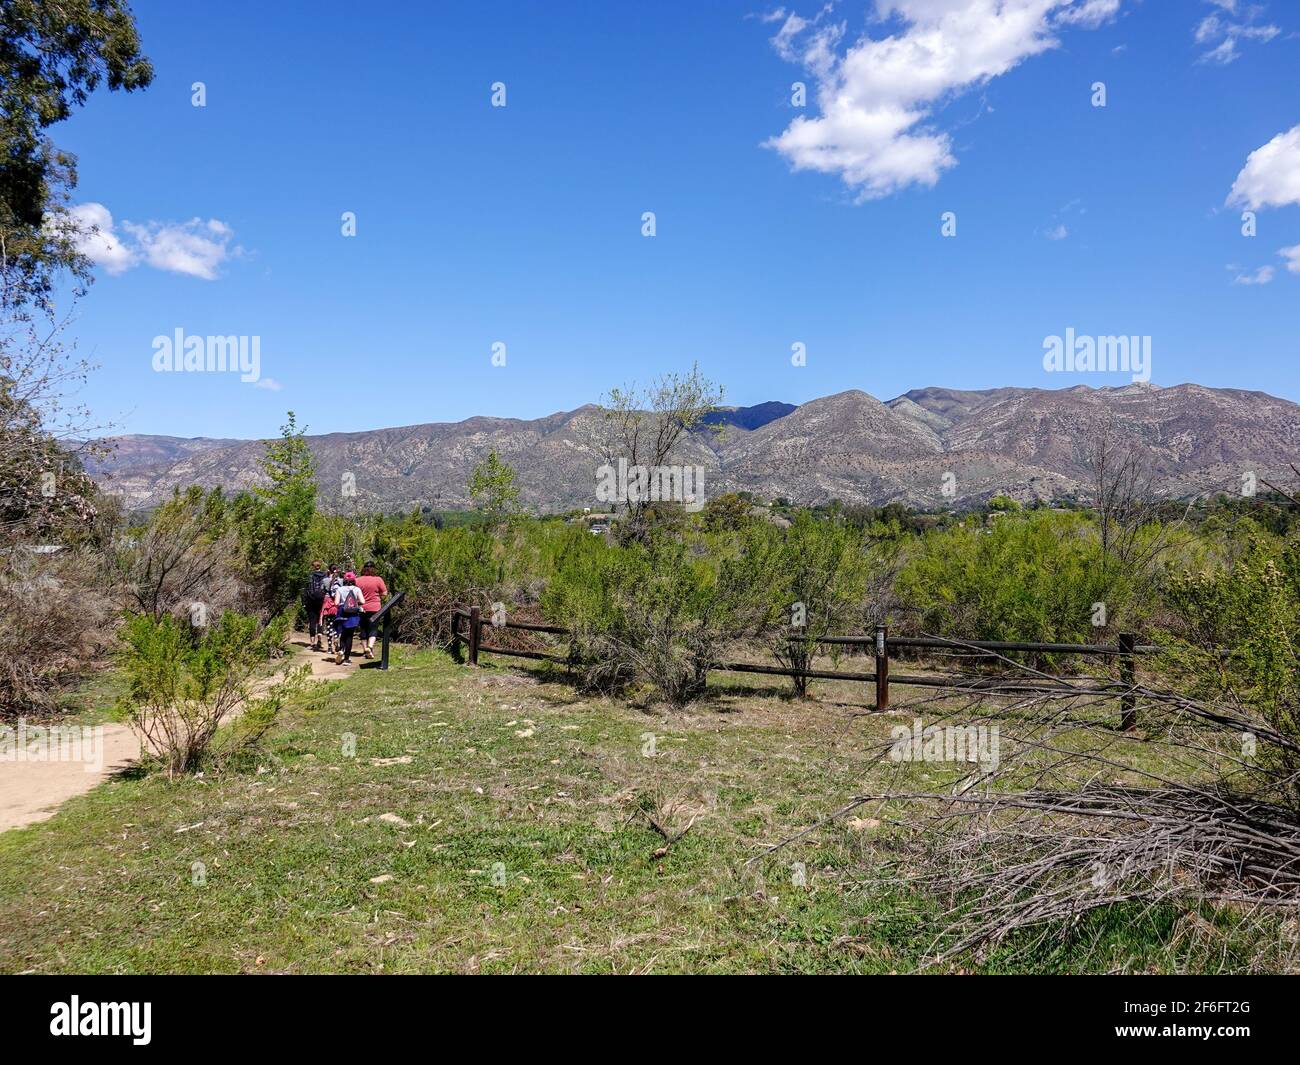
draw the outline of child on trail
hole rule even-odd
[[[325,638],[325,649],[330,656],[335,654],[339,645],[339,633],[336,627],[337,612],[338,608],[334,598],[334,593],[340,582],[337,576],[336,567],[331,567],[331,578],[327,586],[327,594],[321,604],[320,628]]]
[[[321,650],[319,621],[322,604],[327,594],[328,573],[324,570],[322,561],[312,561],[312,570],[308,577],[303,594],[303,606],[307,619],[309,639],[311,649],[317,651]]]
[[[349,663],[354,636],[361,622],[365,595],[357,585],[355,574],[350,571],[344,574],[343,579],[335,591],[334,598],[337,609],[335,625],[339,632],[341,645],[335,652],[335,664]]]
[[[368,659],[373,658],[373,649],[377,633],[377,625],[375,617],[381,607],[383,598],[388,597],[388,590],[384,581],[377,573],[374,562],[367,562],[363,567],[362,576],[355,582],[365,595],[362,610],[362,636],[365,641],[364,656]]]

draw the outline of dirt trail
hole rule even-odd
[[[113,774],[130,766],[140,756],[140,744],[134,733],[124,724],[106,722],[102,727],[102,765],[90,765],[83,761],[58,761],[36,762],[0,761],[0,832],[38,822],[53,816],[63,802],[89,791]],[[310,663],[313,680],[343,679],[355,674],[360,659],[354,659],[354,665],[338,666],[322,654],[310,652],[305,637],[295,633],[291,640],[292,653],[287,662],[287,668]]]

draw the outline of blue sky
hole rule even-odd
[[[235,437],[272,435],[289,407],[316,433],[493,415],[531,418],[595,401],[611,386],[699,364],[733,403],[798,402],[854,387],[886,400],[911,388],[1127,384],[1131,375],[1045,373],[1043,338],[1066,332],[1151,336],[1153,381],[1258,389],[1300,401],[1300,252],[1279,254],[1300,245],[1300,131],[1300,42],[1300,14],[1290,1],[1211,0],[935,0],[773,7],[744,3],[398,3],[366,9],[350,2],[184,4],[139,0],[133,5],[156,80],[143,94],[101,93],[51,135],[80,157],[80,217],[99,221],[97,280],[78,308],[78,346],[100,366],[82,398],[118,431]],[[152,338],[176,331],[261,337],[261,384],[226,375],[154,372]],[[1257,205],[1257,236],[1243,237],[1241,211]],[[341,235],[342,212],[356,212],[356,237]],[[943,212],[956,213],[957,236],[941,236]],[[794,81],[807,84],[806,107],[791,106]],[[492,107],[492,83],[506,84],[506,107]],[[791,365],[792,344],[806,345],[806,366]],[[641,235],[645,211],[655,212],[656,236]],[[493,343],[506,344],[506,365],[491,365]],[[206,107],[191,106],[196,81],[206,85]],[[1093,83],[1105,83],[1106,107],[1093,107]]]

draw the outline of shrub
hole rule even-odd
[[[403,640],[427,644],[445,644],[450,637],[451,607],[478,605],[487,613],[495,602],[505,603],[510,610],[539,604],[544,586],[560,564],[578,565],[603,545],[582,528],[559,521],[521,518],[493,529],[482,525],[436,528],[415,515],[377,522],[369,534],[368,555],[378,561],[391,590],[407,592],[397,620]],[[322,550],[321,557],[335,558],[328,550]]]
[[[1300,748],[1300,623],[1300,541],[1292,540],[1280,552],[1261,539],[1249,556],[1217,571],[1185,572],[1172,576],[1165,587],[1165,599],[1180,624],[1180,631],[1165,639],[1171,650],[1162,663],[1179,677],[1180,687],[1195,698],[1228,702],[1252,708],[1281,736]],[[1300,756],[1283,744],[1278,747],[1286,756],[1290,795],[1300,796],[1296,773],[1300,771]]]
[[[310,669],[303,665],[259,691],[255,682],[265,670],[269,659],[283,647],[292,615],[286,612],[264,626],[255,618],[227,611],[212,625],[200,629],[168,616],[134,615],[127,617],[119,659],[128,688],[118,710],[139,737],[146,753],[164,764],[170,777],[196,770],[205,760],[219,760],[256,744],[273,722],[287,700],[307,684]],[[230,720],[232,726],[219,734],[222,725]]]
[[[695,556],[684,541],[661,534],[613,548],[602,544],[594,552],[574,552],[562,564],[542,597],[546,615],[571,627],[572,657],[587,687],[607,691],[620,690],[636,680],[647,683],[672,706],[683,705],[704,690],[708,666],[727,628],[726,612],[720,610],[716,574],[704,558]]]
[[[863,600],[867,585],[869,566],[866,541],[858,531],[840,521],[816,521],[808,512],[802,512],[787,532],[780,561],[779,578],[772,586],[791,612],[790,623],[771,644],[775,658],[787,668],[798,671],[792,682],[798,695],[807,694],[807,679],[801,672],[811,668],[823,646],[817,641],[824,636],[862,631],[866,623]]]
[[[922,631],[955,638],[1024,641],[1094,642],[1105,632],[1136,624],[1132,580],[1117,569],[1103,569],[1095,526],[1082,514],[1039,512],[1003,515],[986,527],[972,522],[931,533],[924,538],[917,553],[901,569],[896,590]],[[1096,603],[1105,603],[1105,626],[1094,625]]]
[[[866,623],[868,580],[874,567],[870,545],[862,531],[838,519],[820,519],[802,510],[791,527],[783,531],[764,524],[749,527],[734,557],[723,561],[720,580],[723,591],[720,605],[737,632],[764,639],[778,664],[796,672],[792,680],[797,695],[807,694],[807,679],[804,675],[825,647],[818,641],[825,636],[861,632]]]
[[[384,553],[377,542],[382,519],[370,514],[318,514],[313,519],[308,537],[305,558],[322,560],[327,564],[337,564],[341,570],[352,569],[358,572],[366,560],[384,560]]]
[[[489,604],[499,589],[502,572],[497,556],[498,545],[489,531],[480,528],[458,527],[441,531],[425,526],[419,535],[408,540],[399,562],[393,585],[407,592],[400,620],[402,638],[412,642],[445,644],[450,638],[451,611],[456,605]]]

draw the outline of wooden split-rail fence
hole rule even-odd
[[[1136,698],[1135,657],[1159,651],[1159,646],[1138,644],[1135,634],[1121,633],[1116,645],[1006,641],[972,641],[925,637],[890,637],[886,625],[878,625],[871,635],[829,636],[815,639],[818,645],[867,648],[874,656],[874,671],[851,672],[816,669],[797,669],[740,662],[713,662],[708,670],[871,683],[875,684],[875,709],[888,709],[891,684],[939,688],[1010,695],[1057,694],[1119,696],[1123,730],[1136,728]],[[1118,683],[1087,679],[1085,686],[1062,683],[1060,678],[1010,679],[1000,677],[891,675],[890,651],[907,649],[963,652],[971,658],[996,658],[1005,653],[1064,654],[1118,658],[1120,677]],[[562,626],[486,618],[478,606],[453,608],[451,623],[453,644],[466,646],[469,664],[476,667],[481,652],[569,665],[569,656],[484,643],[483,626],[566,636],[572,631]]]

